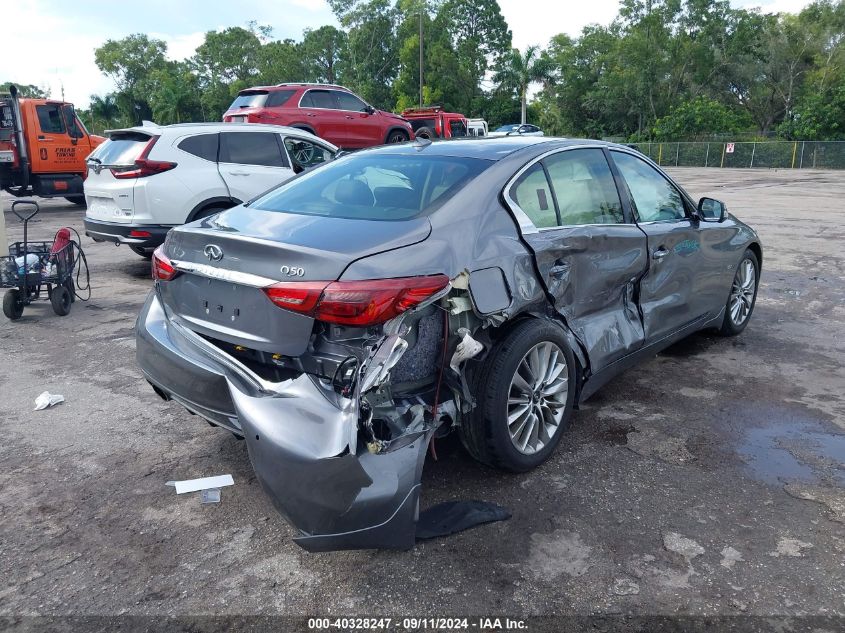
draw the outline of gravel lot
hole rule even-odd
[[[508,507],[514,518],[400,552],[375,551],[308,554],[291,543],[292,531],[275,512],[254,478],[244,443],[159,399],[142,379],[134,361],[134,319],[150,285],[149,263],[124,248],[83,239],[92,274],[93,298],[59,319],[44,300],[28,308],[20,322],[0,321],[0,616],[45,615],[327,614],[360,615],[397,614],[435,615],[672,614],[845,615],[845,228],[845,172],[679,169],[671,172],[694,196],[709,195],[726,201],[732,212],[758,229],[764,244],[763,274],[756,311],[748,330],[735,340],[697,334],[615,380],[581,408],[555,456],[540,469],[525,475],[503,474],[474,463],[456,441],[438,443],[439,461],[426,463],[423,505],[451,499],[487,499]],[[196,494],[178,496],[164,481],[231,473],[236,485],[224,489],[220,505],[200,505]],[[82,228],[82,209],[50,200],[30,234],[48,240],[59,226]],[[65,395],[67,402],[47,411],[32,411],[34,400],[44,390]],[[6,200],[6,219],[10,240],[23,233]]]

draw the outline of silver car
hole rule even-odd
[[[559,442],[576,406],[613,376],[692,332],[710,327],[731,336],[745,329],[753,310],[763,257],[757,233],[728,213],[723,203],[705,198],[696,203],[650,160],[628,147],[591,141],[515,137],[436,143],[421,141],[353,153],[306,173],[248,203],[173,230],[153,258],[155,284],[137,321],[137,359],[157,394],[244,438],[257,477],[279,511],[300,531],[296,542],[308,550],[413,546],[425,453],[434,433],[457,432],[473,458],[510,471],[526,471],[546,460]]]

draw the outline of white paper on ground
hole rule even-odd
[[[57,394],[50,394],[47,390],[38,396],[35,401],[35,410],[42,410],[64,401],[64,396]]]
[[[180,494],[213,488],[219,488],[225,486],[229,486],[234,484],[233,477],[229,474],[224,475],[188,480],[174,482],[176,493]]]

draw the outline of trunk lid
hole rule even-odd
[[[134,130],[109,131],[109,139],[96,148],[86,160],[88,172],[84,187],[87,207],[86,216],[91,219],[108,222],[127,223],[132,222],[134,210],[134,186],[138,179],[117,179],[111,169],[125,169],[133,165],[135,160],[140,156],[152,137],[153,132]]]
[[[282,281],[336,281],[349,264],[360,258],[424,241],[432,230],[426,217],[400,221],[376,221],[271,212],[239,206],[212,217],[171,230],[164,253],[181,273],[171,281],[160,283],[162,298],[172,314],[188,327],[202,334],[238,345],[287,356],[299,356],[306,350],[313,326],[313,318],[283,309],[273,304],[260,288]]]

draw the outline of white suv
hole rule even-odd
[[[108,132],[108,139],[87,158],[88,174],[84,187],[87,209],[85,224],[86,234],[98,241],[109,241],[128,245],[137,254],[147,257],[163,242],[169,228],[208,216],[248,200],[290,179],[303,170],[334,158],[339,148],[300,129],[260,124],[208,123],[162,126],[146,123],[142,126]]]

